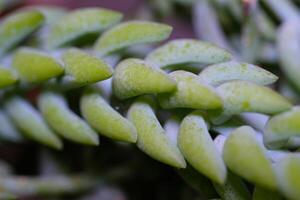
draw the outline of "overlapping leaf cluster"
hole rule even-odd
[[[262,199],[278,191],[276,198],[300,199],[300,156],[295,150],[300,147],[300,109],[293,102],[270,87],[277,81],[278,77],[269,71],[248,62],[267,61],[275,61],[264,51],[270,44],[272,54],[277,46],[275,62],[279,61],[283,72],[295,88],[299,88],[300,37],[299,12],[292,2],[284,1],[266,0],[263,4],[277,14],[281,24],[279,30],[263,8],[250,4],[245,25],[238,49],[225,35],[222,31],[220,23],[231,23],[227,21],[219,22],[216,9],[224,10],[235,15],[236,19],[242,20],[242,14],[231,5],[240,5],[234,1],[194,1],[195,26],[204,40],[192,39],[176,39],[165,42],[141,56],[136,54],[133,46],[139,45],[146,49],[152,43],[157,43],[167,39],[172,31],[172,27],[161,23],[146,21],[131,21],[121,22],[122,14],[111,10],[99,8],[87,8],[67,12],[61,9],[48,7],[36,7],[23,9],[4,17],[0,26],[0,50],[1,56],[0,81],[1,93],[0,132],[2,137],[7,140],[20,141],[22,136],[56,149],[63,149],[62,138],[86,145],[99,145],[99,134],[117,141],[136,144],[139,149],[154,159],[178,169],[180,174],[192,185],[203,180],[188,176],[191,169],[209,179],[222,199],[252,199]],[[80,114],[70,108],[63,94],[81,87]],[[34,87],[39,87],[36,103],[30,103],[24,94]],[[111,102],[115,97],[119,104],[130,104],[129,108],[123,113],[118,112]],[[255,189],[252,195],[243,181],[249,182]],[[205,17],[211,17],[206,21],[197,21]],[[288,89],[280,89],[283,93]]]

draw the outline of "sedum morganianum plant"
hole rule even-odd
[[[17,142],[27,139],[58,150],[63,151],[63,139],[84,145],[98,146],[102,136],[118,142],[130,143],[155,160],[174,168],[186,182],[197,190],[203,199],[211,198],[206,195],[207,183],[211,184],[210,190],[216,191],[219,198],[227,200],[268,199],[300,199],[300,154],[293,150],[300,147],[300,108],[271,87],[279,79],[276,75],[258,66],[248,63],[253,52],[238,52],[230,47],[225,39],[219,42],[210,35],[206,35],[211,42],[194,39],[176,39],[161,43],[171,35],[172,27],[162,23],[138,20],[122,22],[122,13],[102,8],[86,8],[67,12],[59,8],[47,7],[29,7],[15,12],[4,17],[0,25],[0,49],[1,59],[0,78],[1,96],[0,119],[0,135],[4,140]],[[281,61],[285,67],[284,70],[297,88],[299,84],[299,60],[300,50],[299,35],[300,31],[299,18],[288,19],[280,29],[277,36]],[[52,194],[56,185],[61,188],[61,192],[83,190],[92,186],[96,182],[81,177],[78,182],[70,180],[35,180],[27,179],[27,184],[21,186],[13,177],[9,180],[12,185],[0,185],[4,195],[13,195]],[[79,91],[79,104],[76,110],[68,104],[65,94],[74,90]],[[132,46],[151,46],[151,44],[160,44],[142,56],[135,56]],[[255,113],[254,117],[267,119],[265,126],[261,128],[249,113]],[[38,88],[37,97],[32,101],[25,96],[33,88]],[[206,11],[210,9],[209,4],[198,5]],[[116,103],[125,107],[121,112],[115,107]],[[269,0],[270,6],[276,6],[274,1]],[[247,120],[240,120],[243,115]],[[66,181],[66,185],[59,182]]]

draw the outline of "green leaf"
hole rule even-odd
[[[221,156],[217,150],[208,131],[207,125],[203,118],[199,112],[194,112],[184,118],[180,126],[180,129],[178,137],[178,141],[180,149],[187,160],[196,170],[205,175],[215,182],[222,184],[224,183],[226,178],[227,172],[226,167],[223,161]]]
[[[178,40],[173,40],[160,47],[159,47],[149,54],[147,56],[145,60],[152,63],[156,66],[162,68],[170,65],[174,65],[188,63],[213,64],[223,62],[230,60],[232,56],[229,52],[210,43],[202,41],[191,39],[176,39]]]
[[[11,69],[2,67],[1,65],[0,67],[0,88],[3,88],[14,84],[18,81],[18,77],[17,76]]]
[[[265,188],[273,190],[277,188],[277,184],[276,175],[272,166],[270,162],[267,157],[265,150],[262,144],[257,141],[254,130],[248,126],[243,126],[236,129],[230,134],[225,142],[223,152],[223,157],[228,168],[233,172],[249,181],[254,183]]]
[[[44,120],[41,115],[34,107],[24,100],[17,96],[7,99],[4,104],[4,108],[13,122],[27,137],[32,139],[43,144],[56,149],[62,149],[62,143],[60,139],[50,129]]]
[[[173,92],[159,94],[158,97],[160,105],[164,108],[183,108],[206,109],[213,109],[222,108],[222,100],[213,87],[212,87],[203,81],[196,75],[192,73],[179,70],[181,71],[175,71],[169,74],[171,78],[175,80],[177,84],[177,89]]]
[[[278,176],[279,186],[280,191],[282,191],[284,195],[288,197],[290,199],[299,199],[300,195],[300,158],[299,154],[292,155],[292,154],[287,156],[278,162],[276,163],[275,168]]]
[[[294,19],[296,20],[289,20],[282,25],[278,30],[277,39],[277,44],[279,55],[280,66],[282,70],[285,74],[286,76],[299,91],[300,89],[300,78],[299,80],[300,74],[300,60],[298,57],[300,54],[300,48],[298,44],[300,43],[300,23],[298,18]]]
[[[3,140],[7,141],[18,142],[22,140],[22,137],[16,128],[13,124],[13,123],[5,111],[1,110],[0,111],[0,138]]]
[[[300,107],[297,106],[288,111],[275,116],[270,119],[267,123],[264,130],[264,142],[267,147],[273,149],[285,147],[287,146],[291,138],[296,136],[300,138]]]
[[[167,39],[171,33],[172,27],[164,24],[144,21],[128,21],[130,22],[125,22],[118,25],[109,30],[102,35],[97,41],[95,45],[95,51],[102,56],[112,53],[116,51],[133,45],[149,43],[158,42]]]
[[[88,54],[81,50],[76,48],[72,48],[68,50],[63,54],[62,59],[64,63],[65,69],[66,74],[67,74],[73,77],[75,82],[81,84],[85,84],[83,85],[94,83],[103,80],[107,79],[112,76],[112,68],[108,65],[102,60],[98,58]]]
[[[91,33],[97,33],[106,29],[120,21],[123,15],[118,12],[106,9],[98,8],[86,8],[82,9],[76,10],[62,17],[58,22],[54,24],[50,31],[46,42],[49,48],[56,48],[71,42],[78,38]]]
[[[39,96],[38,101],[38,106],[41,111],[43,116],[47,122],[57,133],[66,138],[75,142],[90,145],[98,145],[99,141],[97,133],[82,119],[70,110],[64,98],[58,94],[53,92],[44,92]]]
[[[170,92],[176,89],[176,82],[172,79],[163,71],[157,68],[142,60],[138,59],[126,59],[118,64],[113,75],[113,90],[115,95],[120,99],[124,99],[136,96],[143,94],[156,93]]]
[[[266,85],[271,84],[277,81],[278,77],[271,73],[257,66],[251,64],[233,61],[222,63],[212,65],[204,69],[199,75],[200,77],[208,83],[214,86],[217,86],[226,82],[237,80],[242,80],[251,82],[255,83],[259,85]]]
[[[41,13],[37,11],[32,10],[30,11],[15,12],[4,19],[3,20],[0,26],[0,55],[1,55],[14,46],[30,35],[33,32],[38,29],[43,22],[44,22],[44,18],[42,14]]]
[[[101,134],[112,139],[127,142],[135,143],[137,139],[137,135],[136,130],[132,123],[122,116],[115,110],[98,94],[94,91],[87,91],[81,98],[80,103],[80,107],[82,114],[89,124],[96,130]]]
[[[219,86],[217,90],[223,99],[224,106],[222,110],[216,111],[211,113],[211,121],[216,124],[222,123],[233,115],[239,114],[243,112],[256,112],[266,114],[276,114],[290,109],[292,105],[289,101],[279,94],[267,87],[257,85],[253,83],[244,81],[234,81],[226,83]]]
[[[256,186],[253,193],[253,197],[252,200],[283,200],[283,198],[278,192],[271,190],[266,189],[258,186]]]
[[[21,80],[32,83],[36,83],[45,81],[51,78],[56,77],[62,74],[63,74],[64,70],[62,66],[53,58],[45,53],[41,52],[40,50],[29,48],[21,48],[14,54],[12,64],[13,66],[16,70]]]
[[[151,99],[144,97],[142,97],[132,104],[128,112],[128,116],[129,120],[133,123],[136,128],[138,137],[137,141],[137,145],[140,149],[151,157],[159,161],[177,168],[185,168],[186,164],[184,159],[180,151],[176,145],[167,137],[164,130],[156,117],[152,108],[149,104],[152,104]]]

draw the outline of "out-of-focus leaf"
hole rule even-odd
[[[17,130],[13,124],[13,123],[5,111],[1,110],[0,111],[0,138],[4,140],[15,142],[22,140],[22,138],[20,134]]]
[[[281,196],[278,192],[271,190],[270,190],[257,186],[256,186],[253,193],[253,197],[252,200],[281,200],[283,199],[282,194]]]
[[[17,77],[16,73],[14,73],[11,69],[0,66],[0,88],[6,87],[14,84],[18,81],[18,77]]]
[[[130,22],[125,22],[114,27],[103,34],[97,41],[95,45],[95,50],[99,55],[103,56],[109,54],[113,52],[133,45],[157,42],[167,39],[171,33],[172,27],[165,24],[151,22],[143,21],[128,21]]]

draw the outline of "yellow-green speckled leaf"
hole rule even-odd
[[[120,99],[124,99],[136,96],[143,94],[156,93],[170,92],[176,89],[176,83],[173,79],[169,77],[167,73],[166,73],[160,69],[155,67],[144,61],[139,59],[126,59],[118,64],[114,72],[113,77],[113,90],[115,95]]]
[[[75,82],[82,84],[89,84],[97,82],[103,80],[107,79],[112,76],[112,68],[102,60],[98,58],[88,54],[81,50],[76,48],[73,48],[68,50],[63,54],[62,59],[64,63],[65,71],[65,73],[73,77]]]
[[[224,83],[227,82],[235,80],[240,80],[249,81],[255,83],[259,85],[266,85],[274,83],[278,78],[278,77],[271,73],[257,66],[251,64],[233,61],[228,61],[230,62],[226,62],[213,65],[209,66],[202,71],[199,75],[200,77],[208,83],[214,86],[216,86]]]
[[[52,27],[49,33],[47,40],[47,44],[48,48],[56,48],[71,42],[78,38],[87,34],[100,32],[106,29],[120,21],[122,17],[122,14],[118,12],[106,9],[100,8],[85,8],[83,9],[75,10],[64,16],[56,23]]]
[[[185,168],[186,164],[184,159],[179,149],[166,135],[164,130],[157,119],[151,106],[150,105],[152,102],[144,97],[140,97],[136,102],[132,104],[128,112],[128,116],[129,120],[133,123],[136,128],[138,137],[137,141],[137,145],[140,149],[151,157],[159,161],[177,168]]]
[[[300,158],[299,154],[295,155],[289,155],[282,159],[277,162],[275,166],[276,171],[278,176],[279,188],[282,193],[287,197],[292,200],[299,200],[300,194]]]
[[[44,92],[39,96],[38,101],[38,106],[42,114],[49,126],[53,128],[57,133],[66,138],[75,142],[90,145],[98,145],[99,141],[97,133],[82,119],[70,110],[64,98],[58,94],[53,92]]]
[[[63,74],[64,70],[62,66],[55,59],[39,50],[30,48],[22,48],[18,50],[17,50],[13,57],[12,64],[12,65],[16,70],[21,80],[26,82],[35,83],[42,82],[54,77],[58,76]]]
[[[294,107],[290,110],[272,117],[267,123],[264,130],[264,142],[267,147],[273,149],[285,147],[288,143],[290,138],[295,137],[295,136],[300,137],[300,106],[295,106],[297,107]]]
[[[214,64],[227,61],[231,59],[232,55],[227,51],[210,43],[198,40],[192,39],[176,39],[178,40],[173,40],[158,48],[148,54],[145,60],[152,63],[158,67],[165,67],[170,65],[174,65],[188,63]]]
[[[135,143],[137,139],[137,135],[136,130],[132,123],[128,120],[122,116],[107,103],[106,100],[94,91],[86,91],[82,97],[81,96],[80,105],[81,113],[90,125],[101,134],[112,139],[127,142]]]
[[[16,73],[15,73],[10,69],[0,66],[0,88],[3,88],[14,84],[18,81],[18,77],[17,77]]]
[[[167,39],[171,33],[173,27],[167,26],[169,25],[159,23],[143,21],[128,21],[130,22],[125,22],[118,25],[109,30],[102,35],[97,41],[95,45],[95,50],[98,54],[103,56],[124,48],[130,46],[134,45],[147,43],[158,42]]]
[[[233,115],[239,114],[243,112],[254,112],[273,115],[287,110],[291,108],[291,103],[281,95],[267,87],[257,85],[253,83],[244,81],[233,81],[231,82],[225,83],[219,86],[217,90],[223,99],[223,110],[218,111],[211,113],[211,119],[213,123],[218,124],[222,123]]]
[[[24,11],[16,12],[3,19],[0,25],[0,55],[1,55],[24,39],[28,36],[33,32],[39,28],[42,23],[43,23],[44,19],[43,15],[40,12],[32,10],[30,11]]]
[[[203,81],[196,75],[192,73],[184,71],[178,70],[180,71],[174,71],[168,75],[175,80],[177,84],[177,89],[172,92],[159,94],[158,97],[160,105],[164,108],[183,108],[206,109],[213,109],[222,108],[222,100],[214,88]]]
[[[223,157],[228,168],[233,172],[249,181],[258,185],[265,188],[273,190],[277,188],[277,184],[276,175],[271,163],[268,159],[264,148],[262,144],[257,141],[254,130],[248,126],[243,126],[234,130],[228,137],[225,142],[223,150]]]
[[[48,126],[44,120],[41,114],[31,105],[26,101],[19,97],[15,97],[8,98],[6,102],[5,100],[4,107],[12,121],[27,137],[36,141],[43,144],[56,149],[62,149],[62,142]]]
[[[215,182],[222,184],[225,182],[227,173],[226,167],[223,161],[221,154],[217,150],[208,131],[207,125],[203,118],[199,112],[193,112],[184,118],[180,126],[180,129],[178,137],[178,142],[180,149],[187,161],[189,163],[197,170]]]

